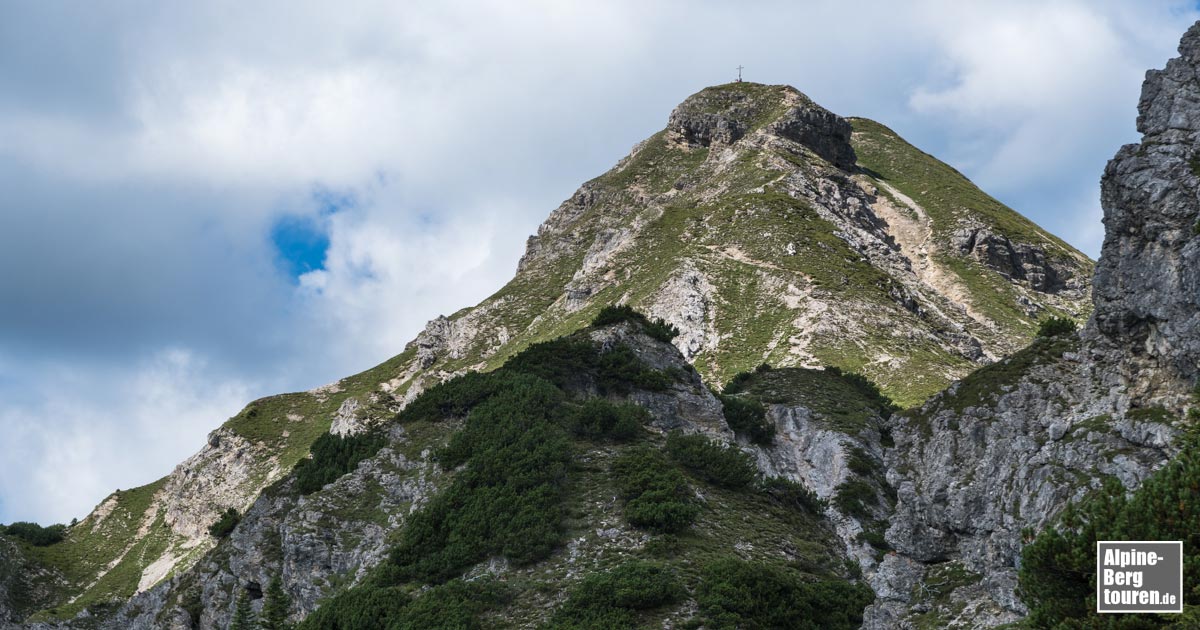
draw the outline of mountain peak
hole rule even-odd
[[[706,88],[686,99],[672,113],[668,122],[669,140],[690,147],[705,147],[727,145],[758,131],[801,143],[826,160],[842,168],[852,167],[856,161],[854,151],[850,144],[851,126],[847,121],[817,104],[792,86],[736,82]]]

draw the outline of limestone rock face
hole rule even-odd
[[[1195,383],[1200,364],[1200,242],[1197,225],[1200,215],[1200,88],[1195,78],[1200,65],[1200,24],[1187,31],[1179,46],[1180,56],[1169,61],[1164,69],[1148,71],[1139,103],[1137,126],[1143,137],[1140,144],[1123,146],[1107,166],[1101,183],[1106,233],[1094,283],[1095,316],[1091,330],[1098,350],[1110,353],[1107,360],[1126,363],[1130,379],[1135,370],[1158,369],[1163,378],[1184,386]]]
[[[1176,451],[1171,444],[1177,430],[1168,423],[1128,414],[1132,400],[1124,389],[1108,385],[1094,371],[1103,368],[1079,360],[1078,339],[1042,340],[1012,359],[1021,365],[1012,380],[989,380],[977,374],[945,391],[919,410],[896,416],[890,426],[895,446],[886,450],[888,482],[897,490],[897,500],[886,538],[904,560],[903,566],[919,585],[938,581],[925,575],[934,568],[952,562],[979,578],[966,590],[939,604],[951,610],[954,603],[968,604],[973,613],[957,617],[968,627],[985,627],[1019,620],[1026,610],[1015,591],[1025,528],[1042,529],[1069,503],[1100,487],[1105,478],[1115,478],[1128,487],[1135,488]],[[929,605],[910,590],[880,597],[872,613],[875,619],[898,621]]]
[[[25,558],[17,544],[6,538],[0,536],[0,628],[17,628],[18,623],[31,613],[47,605],[51,600],[55,588],[61,584],[62,576],[50,569],[39,566]]]
[[[1047,293],[1056,293],[1068,288],[1079,289],[1083,279],[1071,276],[1069,271],[1063,269],[1048,258],[1044,250],[1039,247],[1025,243],[1014,243],[1007,237],[997,234],[985,227],[976,226],[958,229],[952,236],[951,242],[960,253],[970,256],[1014,281],[1025,281],[1034,289]]]

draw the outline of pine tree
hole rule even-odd
[[[291,627],[287,620],[291,603],[290,598],[284,590],[280,578],[276,575],[271,581],[266,592],[264,603],[259,621],[259,627],[263,630],[286,630]]]
[[[230,626],[230,630],[254,630],[256,619],[250,603],[249,597],[246,591],[242,589],[237,601],[235,612]]]

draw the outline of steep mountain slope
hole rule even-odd
[[[388,385],[399,395],[449,373],[494,367],[526,344],[573,331],[608,303],[623,302],[676,325],[683,333],[675,343],[706,379],[717,384],[758,364],[842,367],[867,374],[904,405],[919,402],[980,364],[1027,344],[1037,320],[1051,314],[1085,318],[1091,264],[1084,256],[983,193],[954,170],[912,147],[883,126],[859,118],[850,125],[789,87],[741,83],[709,88],[689,98],[672,113],[666,129],[645,141],[611,171],[585,185],[548,218],[531,240],[513,281],[478,306],[433,322],[402,357],[407,369]]]
[[[128,597],[172,576],[180,579],[216,545],[206,530],[227,507],[247,511],[265,488],[283,479],[327,428],[344,434],[380,424],[430,386],[463,372],[495,369],[531,344],[574,332],[610,303],[628,303],[681,329],[673,344],[706,381],[717,385],[760,363],[803,367],[834,366],[868,375],[902,404],[918,402],[970,370],[1025,345],[1037,320],[1049,315],[1086,316],[1090,260],[983,193],[957,172],[909,145],[885,127],[864,119],[842,120],[790,87],[739,83],[709,88],[689,98],[672,113],[666,129],[645,141],[608,173],[587,183],[549,217],[529,243],[514,280],[478,306],[433,321],[402,354],[372,370],[319,390],[258,400],[211,435],[208,445],[160,482],[110,496],[59,545],[11,550],[43,571],[36,585],[42,594],[11,614],[14,619],[44,608],[37,619],[69,617],[89,605]],[[882,530],[885,501],[854,518],[836,511],[836,529],[852,555],[871,567]],[[829,498],[848,478],[778,453],[760,457],[762,467],[779,467]],[[849,448],[881,455],[880,440],[851,433],[825,436],[845,446],[823,451],[846,470]],[[336,574],[376,556],[356,550],[334,564]],[[789,427],[811,411],[771,417]],[[384,528],[352,534],[382,539]],[[384,511],[385,523],[398,525],[397,514]],[[251,546],[240,551],[256,559],[262,552]],[[297,577],[288,588],[307,589]]]
[[[862,451],[863,433],[876,443],[886,402],[859,382],[830,372],[786,368],[756,375],[753,387],[721,400],[710,391],[675,348],[634,319],[593,327],[520,353],[489,378],[461,378],[427,392],[385,427],[385,442],[334,482],[306,494],[294,472],[269,488],[254,503],[232,534],[196,565],[114,609],[95,608],[71,624],[113,628],[227,628],[240,592],[260,596],[267,581],[279,575],[292,599],[295,619],[326,608],[309,623],[315,627],[385,627],[371,622],[356,626],[348,620],[391,615],[417,627],[570,627],[577,615],[625,622],[649,625],[796,613],[743,609],[715,591],[751,587],[742,580],[760,581],[806,603],[805,616],[823,628],[854,628],[872,597],[847,553],[873,561],[879,552],[859,535],[878,510],[878,453]],[[636,588],[658,590],[665,579],[677,585],[659,599],[632,604],[581,602],[590,580],[648,571],[655,577]],[[722,446],[736,437],[727,420],[733,408],[761,410],[763,426],[777,426],[777,436],[751,440],[743,422],[742,448]],[[862,475],[866,492],[847,511],[835,497],[837,488]],[[437,620],[451,626],[423,625],[408,618],[426,597],[438,598]],[[632,424],[593,422],[609,413],[631,414]],[[451,578],[462,571],[473,578],[467,585]],[[478,475],[497,466],[508,474]],[[456,615],[470,607],[462,626]]]

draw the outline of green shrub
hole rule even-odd
[[[505,601],[504,591],[488,579],[469,581],[455,580],[429,590],[417,597],[399,614],[387,629],[392,630],[482,630],[488,627],[479,619],[482,613],[495,608]]]
[[[629,347],[622,344],[603,352],[588,340],[566,337],[550,341],[533,344],[507,362],[504,369],[532,374],[545,379],[564,389],[587,390],[594,384],[600,395],[625,394],[636,388],[652,391],[662,391],[670,386],[673,380],[666,372],[647,368]]]
[[[892,549],[886,540],[885,533],[877,529],[865,529],[856,536],[856,539],[861,542],[865,542],[873,547],[877,550],[886,551]]]
[[[1036,335],[1039,337],[1051,337],[1076,333],[1078,327],[1076,322],[1072,319],[1063,317],[1050,317],[1040,322]]]
[[[66,526],[62,524],[56,524],[43,527],[37,523],[29,522],[15,522],[7,526],[0,525],[0,534],[16,537],[32,545],[42,547],[49,546],[64,540]]]
[[[486,373],[471,372],[435,385],[424,391],[398,414],[398,419],[403,422],[422,420],[436,422],[446,418],[463,418],[477,404],[491,395],[507,383],[508,376],[498,371]]]
[[[219,539],[224,538],[230,535],[239,523],[241,519],[241,516],[237,509],[230,507],[209,528],[209,533],[214,537]]]
[[[878,497],[875,488],[869,482],[859,479],[849,479],[838,486],[835,490],[833,502],[838,509],[845,514],[861,519],[870,517],[870,506],[878,503]]]
[[[769,497],[781,505],[819,515],[825,508],[825,501],[817,497],[815,493],[800,483],[781,477],[769,477],[761,480],[761,490]]]
[[[856,630],[862,622],[862,610],[874,600],[874,594],[866,586],[839,580],[807,582],[796,572],[777,565],[744,561],[730,558],[717,560],[708,564],[703,570],[696,598],[707,626],[716,629],[747,629],[787,628],[798,630]]]
[[[750,457],[734,446],[728,446],[715,442],[700,434],[686,435],[673,431],[667,438],[666,448],[668,455],[694,475],[713,484],[732,489],[744,488],[754,482],[758,471]]]
[[[860,476],[869,477],[874,475],[878,469],[877,465],[861,447],[853,447],[850,452],[850,456],[848,460],[848,467],[851,472]]]
[[[632,403],[615,404],[599,398],[592,398],[567,413],[566,427],[577,436],[589,439],[609,438],[619,441],[628,441],[642,433],[644,425],[653,419],[644,408]]]
[[[244,588],[238,587],[239,594],[236,600],[236,604],[235,611],[228,630],[252,630],[258,625],[256,616],[252,608],[249,596],[247,592]],[[200,615],[193,615],[189,613],[192,620],[193,627],[198,627],[200,622]]]
[[[471,630],[484,627],[478,618],[481,613],[493,608],[503,600],[503,593],[492,581],[484,579],[467,583],[457,579],[426,590],[414,598],[399,587],[383,587],[369,583],[347,590],[324,602],[298,626],[298,630]]]
[[[644,332],[649,336],[665,343],[671,342],[680,333],[677,328],[660,319],[651,320],[628,305],[610,305],[601,309],[592,322],[592,326],[603,326],[623,322],[629,322],[640,325]]]
[[[721,394],[725,396],[731,396],[745,391],[746,386],[754,378],[754,373],[749,371],[745,371],[736,374],[722,389]]]
[[[737,434],[746,436],[751,442],[765,446],[770,445],[775,435],[775,426],[766,419],[767,410],[760,402],[750,399],[745,399],[729,395],[719,395],[722,404],[725,418],[729,426]]]
[[[409,595],[400,587],[377,587],[368,583],[358,587],[350,589],[322,602],[319,608],[311,614],[299,625],[298,630],[375,630],[392,627],[393,623],[398,620],[410,601]]]
[[[547,381],[531,375],[502,372],[508,382],[472,409],[464,426],[436,456],[446,469],[462,467],[448,486],[410,517],[384,571],[390,584],[412,578],[439,583],[455,577],[474,564],[493,555],[502,555],[519,566],[546,557],[561,541],[565,485],[571,454],[570,442],[557,419],[564,396],[562,392]]]
[[[551,630],[607,630],[611,628],[627,628],[637,626],[637,612],[650,610],[678,602],[686,596],[686,591],[677,576],[669,569],[658,563],[643,561],[630,561],[607,572],[588,575],[573,590],[564,605],[556,612],[548,626]]]
[[[657,451],[644,446],[628,450],[614,461],[611,471],[625,504],[625,517],[632,525],[662,532],[678,532],[690,526],[699,515],[699,508],[682,475]]]
[[[1095,612],[1095,541],[1101,540],[1183,540],[1183,577],[1185,586],[1200,584],[1200,509],[1200,444],[1195,436],[1185,436],[1186,443],[1177,457],[1152,475],[1130,497],[1118,481],[1110,480],[1092,497],[1066,509],[1055,524],[1039,534],[1023,551],[1019,580],[1021,594],[1030,611],[1029,622],[1034,628],[1106,628],[1123,630],[1137,628],[1192,627],[1181,621],[1179,626],[1170,625],[1181,618],[1169,616],[1100,615]],[[1200,589],[1184,588],[1185,619],[1200,612]]]
[[[280,578],[276,575],[271,580],[265,593],[263,606],[259,618],[259,627],[263,630],[287,630],[292,626],[287,622],[291,606],[291,599],[284,589]]]
[[[335,436],[327,432],[319,437],[311,447],[311,458],[301,460],[295,467],[295,487],[301,495],[310,494],[354,470],[360,462],[375,455],[385,444],[385,437],[376,431],[347,436]]]

